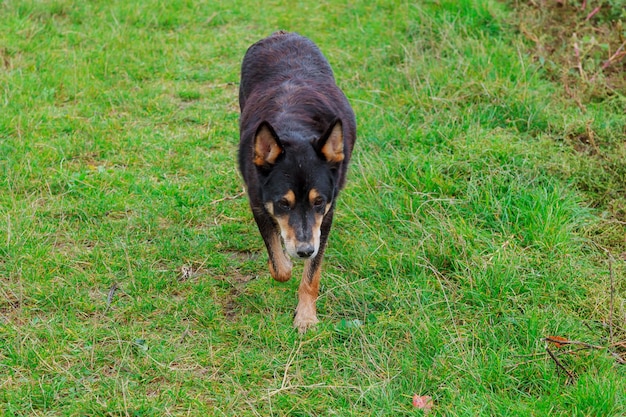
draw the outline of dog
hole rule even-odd
[[[238,158],[239,168],[246,186],[250,207],[268,253],[270,275],[279,282],[290,280],[292,269],[291,258],[304,260],[304,269],[298,292],[298,300],[293,325],[301,334],[319,322],[316,313],[316,301],[318,296],[322,261],[333,218],[337,196],[345,184],[347,171],[356,137],[356,118],[349,101],[337,85],[330,65],[320,50],[311,40],[298,34],[280,31],[249,46],[242,62],[239,92],[240,116],[240,140]]]

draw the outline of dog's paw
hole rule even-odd
[[[271,276],[277,281],[282,282],[288,281],[291,277],[292,269],[292,264],[290,260],[286,259],[281,262],[278,262],[277,268],[274,268],[273,262],[270,260],[268,263]]]
[[[296,312],[293,325],[297,329],[299,333],[305,333],[309,329],[314,326],[319,322],[318,318],[316,317],[315,308],[311,309],[303,309],[297,308]]]

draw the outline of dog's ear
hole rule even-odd
[[[343,130],[341,120],[337,120],[333,123],[331,123],[330,127],[324,135],[320,139],[318,142],[318,148],[320,152],[329,163],[336,164],[344,160],[344,151]]]
[[[267,167],[275,164],[278,158],[284,151],[275,132],[269,123],[264,121],[259,126],[255,134],[254,147],[254,164],[259,167]]]

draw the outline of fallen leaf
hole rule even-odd
[[[549,336],[544,339],[548,342],[554,343],[553,344],[558,348],[559,348],[565,345],[567,343],[558,343],[561,342],[568,342],[570,341],[566,338],[558,336]]]
[[[417,394],[416,393],[413,397],[413,406],[419,409],[423,409],[425,413],[428,413],[432,408],[434,404],[433,405],[432,397],[430,396],[421,396]]]
[[[118,288],[118,283],[114,283],[111,287],[108,294],[107,299],[107,308],[110,306],[114,296],[115,292]]]

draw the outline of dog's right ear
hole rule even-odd
[[[259,167],[267,167],[275,164],[278,158],[284,151],[274,130],[268,122],[264,121],[258,127],[255,135],[254,144],[254,164]]]
[[[329,163],[333,164],[337,164],[343,161],[345,157],[344,153],[343,132],[342,123],[338,118],[330,127],[328,130],[321,138],[318,142],[318,146],[321,146],[320,152]]]

